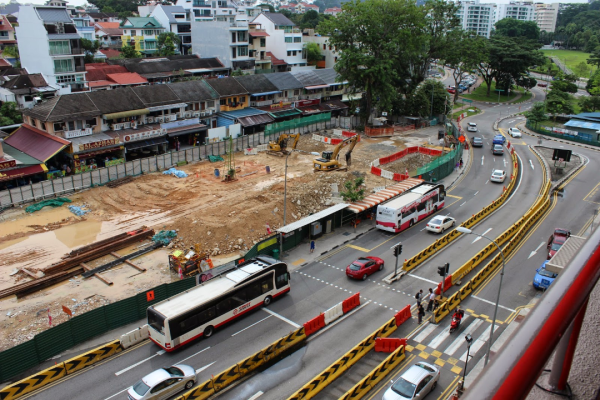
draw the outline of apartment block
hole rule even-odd
[[[556,25],[559,9],[559,3],[545,4],[537,3],[535,4],[534,19],[536,23],[540,29],[540,31],[553,32],[555,31]]]

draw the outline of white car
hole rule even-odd
[[[468,125],[467,130],[471,132],[477,132],[477,124],[473,122],[469,122]]]
[[[181,364],[177,364],[170,367],[159,369],[145,376],[133,386],[129,388],[127,392],[129,400],[158,400],[166,399],[185,389],[189,390],[194,386],[196,379],[196,374],[194,368],[190,366]]]
[[[446,216],[436,216],[426,224],[426,230],[436,233],[444,232],[447,229],[454,227],[456,222],[454,218]]]
[[[498,182],[501,183],[505,181],[506,175],[506,171],[502,170],[494,170],[491,176],[490,181],[494,182]]]
[[[400,376],[383,395],[383,400],[403,400],[422,399],[430,393],[436,388],[440,375],[440,371],[434,366],[430,364],[422,362],[418,362]]]
[[[518,128],[514,128],[514,127],[508,129],[508,132],[512,137],[516,138],[520,138],[522,137],[522,133],[521,132]]]

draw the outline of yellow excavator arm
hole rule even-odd
[[[333,160],[337,159],[337,157],[342,148],[347,147],[345,146],[351,145],[347,152],[352,152],[352,151],[356,144],[358,140],[358,135],[356,135],[346,139],[342,142],[338,144],[335,148],[333,152],[332,158]]]
[[[358,140],[358,135],[356,135],[345,139],[335,147],[333,151],[325,151],[322,153],[322,157],[314,160],[314,171],[325,171],[336,170],[342,168],[341,163],[337,160],[340,150],[347,146],[350,146],[346,154],[350,154],[355,146]]]

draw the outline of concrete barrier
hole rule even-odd
[[[148,325],[144,325],[137,329],[126,333],[120,337],[120,341],[122,346],[126,349],[136,344],[148,339],[149,336]]]

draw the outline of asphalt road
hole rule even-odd
[[[401,257],[408,258],[433,242],[438,236],[425,231],[423,222],[397,235],[375,230],[293,272],[291,292],[271,305],[268,311],[262,309],[217,331],[212,337],[197,341],[174,353],[164,353],[152,343],[146,343],[128,350],[119,356],[96,365],[29,397],[35,399],[81,398],[95,400],[126,398],[125,389],[156,368],[181,362],[191,365],[199,372],[198,381],[205,380],[271,343],[320,313],[356,292],[361,292],[362,307],[310,339],[307,345],[291,357],[256,375],[221,395],[224,399],[244,399],[262,391],[261,399],[281,399],[287,397],[393,316],[396,311],[407,305],[414,306],[416,290],[435,287],[440,280],[436,266],[449,262],[453,271],[489,243],[484,239],[476,240],[475,236],[465,235],[393,285],[383,284],[381,279],[393,270],[394,260],[390,250],[392,244],[402,240],[404,251]],[[570,181],[562,195],[555,199],[551,210],[531,232],[516,254],[507,259],[495,337],[502,332],[519,307],[527,306],[531,299],[542,294],[532,288],[531,283],[535,270],[546,258],[545,241],[556,226],[570,229],[575,235],[588,224],[600,201],[599,179],[592,174],[596,152],[567,144],[552,143],[548,146],[570,148],[592,162]],[[409,338],[407,357],[399,371],[420,359],[438,365],[443,371],[433,399],[450,393],[465,368],[466,344],[462,338],[470,332],[474,339],[469,366],[476,364],[484,354],[498,288],[499,274],[495,275],[462,304],[468,315],[458,332],[449,335],[447,319],[437,326],[427,322],[419,326],[414,318],[401,326],[392,336]],[[495,157],[491,154],[492,123],[503,113],[508,114],[508,106],[481,107],[485,112],[468,120],[477,123],[480,130],[476,135],[484,137],[484,147],[472,149],[472,162],[461,181],[448,194],[446,207],[438,213],[453,216],[460,223],[499,196],[503,185],[489,182],[492,169],[499,168],[512,172],[509,156]],[[506,204],[473,230],[494,239],[525,213],[536,200],[542,182],[541,167],[537,158],[527,146],[537,144],[537,139],[526,135],[521,139],[513,140],[521,165],[520,184]],[[370,354],[317,397],[338,398],[384,358],[384,354]],[[364,281],[349,280],[343,272],[347,264],[366,253],[385,259],[386,268]],[[504,131],[524,120],[515,118],[501,123],[500,128]],[[541,91],[534,89],[538,100],[544,95]],[[374,394],[381,397],[383,389],[379,388]],[[531,104],[522,104],[523,110]]]

